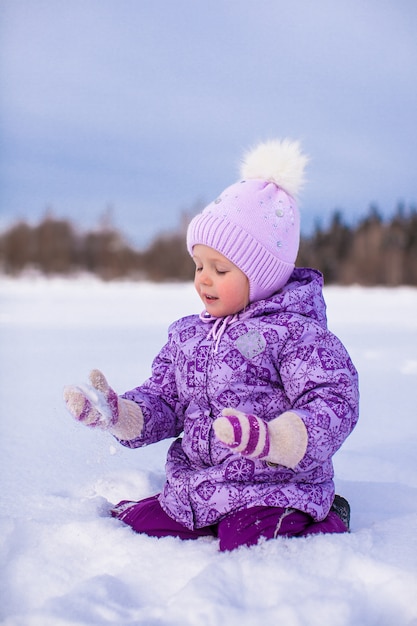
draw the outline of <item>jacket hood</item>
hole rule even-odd
[[[251,312],[251,317],[263,316],[271,314],[284,313],[297,314],[312,319],[324,328],[327,328],[326,306],[322,291],[324,281],[321,273],[315,269],[307,268],[295,268],[288,281],[284,287],[268,299],[259,301],[252,304],[239,316],[246,317],[247,313]]]
[[[295,268],[285,286],[275,294],[264,300],[260,300],[249,305],[239,313],[225,317],[217,318],[212,316],[205,311],[200,314],[200,321],[212,324],[207,336],[213,339],[216,352],[222,336],[229,325],[239,320],[281,314],[297,314],[313,320],[321,326],[327,329],[326,305],[322,294],[323,282],[323,276],[319,271],[309,268]]]

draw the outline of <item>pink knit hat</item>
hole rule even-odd
[[[299,247],[300,229],[299,214],[295,198],[304,181],[304,169],[308,159],[301,152],[297,142],[275,140],[263,143],[245,155],[240,172],[242,180],[226,188],[221,195],[192,220],[187,230],[187,247],[191,256],[194,245],[202,244],[217,250],[232,262],[249,278],[251,302],[267,298],[286,284],[293,270]]]

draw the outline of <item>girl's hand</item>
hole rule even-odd
[[[244,456],[256,458],[262,458],[267,456],[270,446],[270,438],[266,422],[254,415],[244,413],[235,409],[227,408],[222,410],[222,416],[215,420],[213,425],[216,436],[221,442],[232,450],[240,453]]]
[[[218,440],[230,449],[247,457],[261,459],[273,464],[280,465],[293,469],[297,466],[304,456],[307,448],[308,438],[307,429],[300,415],[295,411],[287,411],[268,422],[251,414],[247,414],[232,408],[227,408],[222,410],[222,416],[216,419],[213,424],[214,431]]]
[[[81,386],[67,386],[64,390],[64,400],[69,411],[74,418],[79,421],[90,427],[97,427],[106,430],[116,424],[119,418],[119,398],[113,389],[109,386],[105,377],[99,370],[92,370],[89,376],[90,384]]]
[[[109,385],[101,371],[94,369],[90,374],[89,379],[91,384],[84,386],[69,386],[64,389],[64,400],[69,411],[76,420],[92,428],[98,427],[103,430],[109,430],[113,435],[122,440],[131,440],[139,437],[142,431],[144,422],[143,414],[138,404],[132,401],[119,397]]]

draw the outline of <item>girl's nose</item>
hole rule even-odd
[[[211,276],[210,278],[210,273],[205,270],[203,270],[200,275],[200,280],[202,284],[208,285],[212,283]]]

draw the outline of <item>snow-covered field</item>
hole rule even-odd
[[[152,358],[165,341],[168,324],[178,317],[201,309],[192,285],[106,284],[87,278],[76,280],[16,279],[0,279],[0,324],[1,498],[0,543],[1,549],[0,622],[8,626],[126,625],[267,626],[399,626],[417,623],[417,289],[326,288],[330,328],[342,338],[359,370],[361,385],[361,418],[356,430],[336,456],[337,490],[351,501],[352,511],[352,534],[273,541],[221,555],[214,539],[185,542],[172,538],[158,540],[138,535],[108,515],[109,503],[122,499],[139,499],[157,492],[163,483],[165,453],[170,441],[139,450],[123,449],[108,435],[85,428],[72,420],[61,401],[64,384],[84,382],[91,367],[101,368],[119,393],[138,384],[149,374]]]

